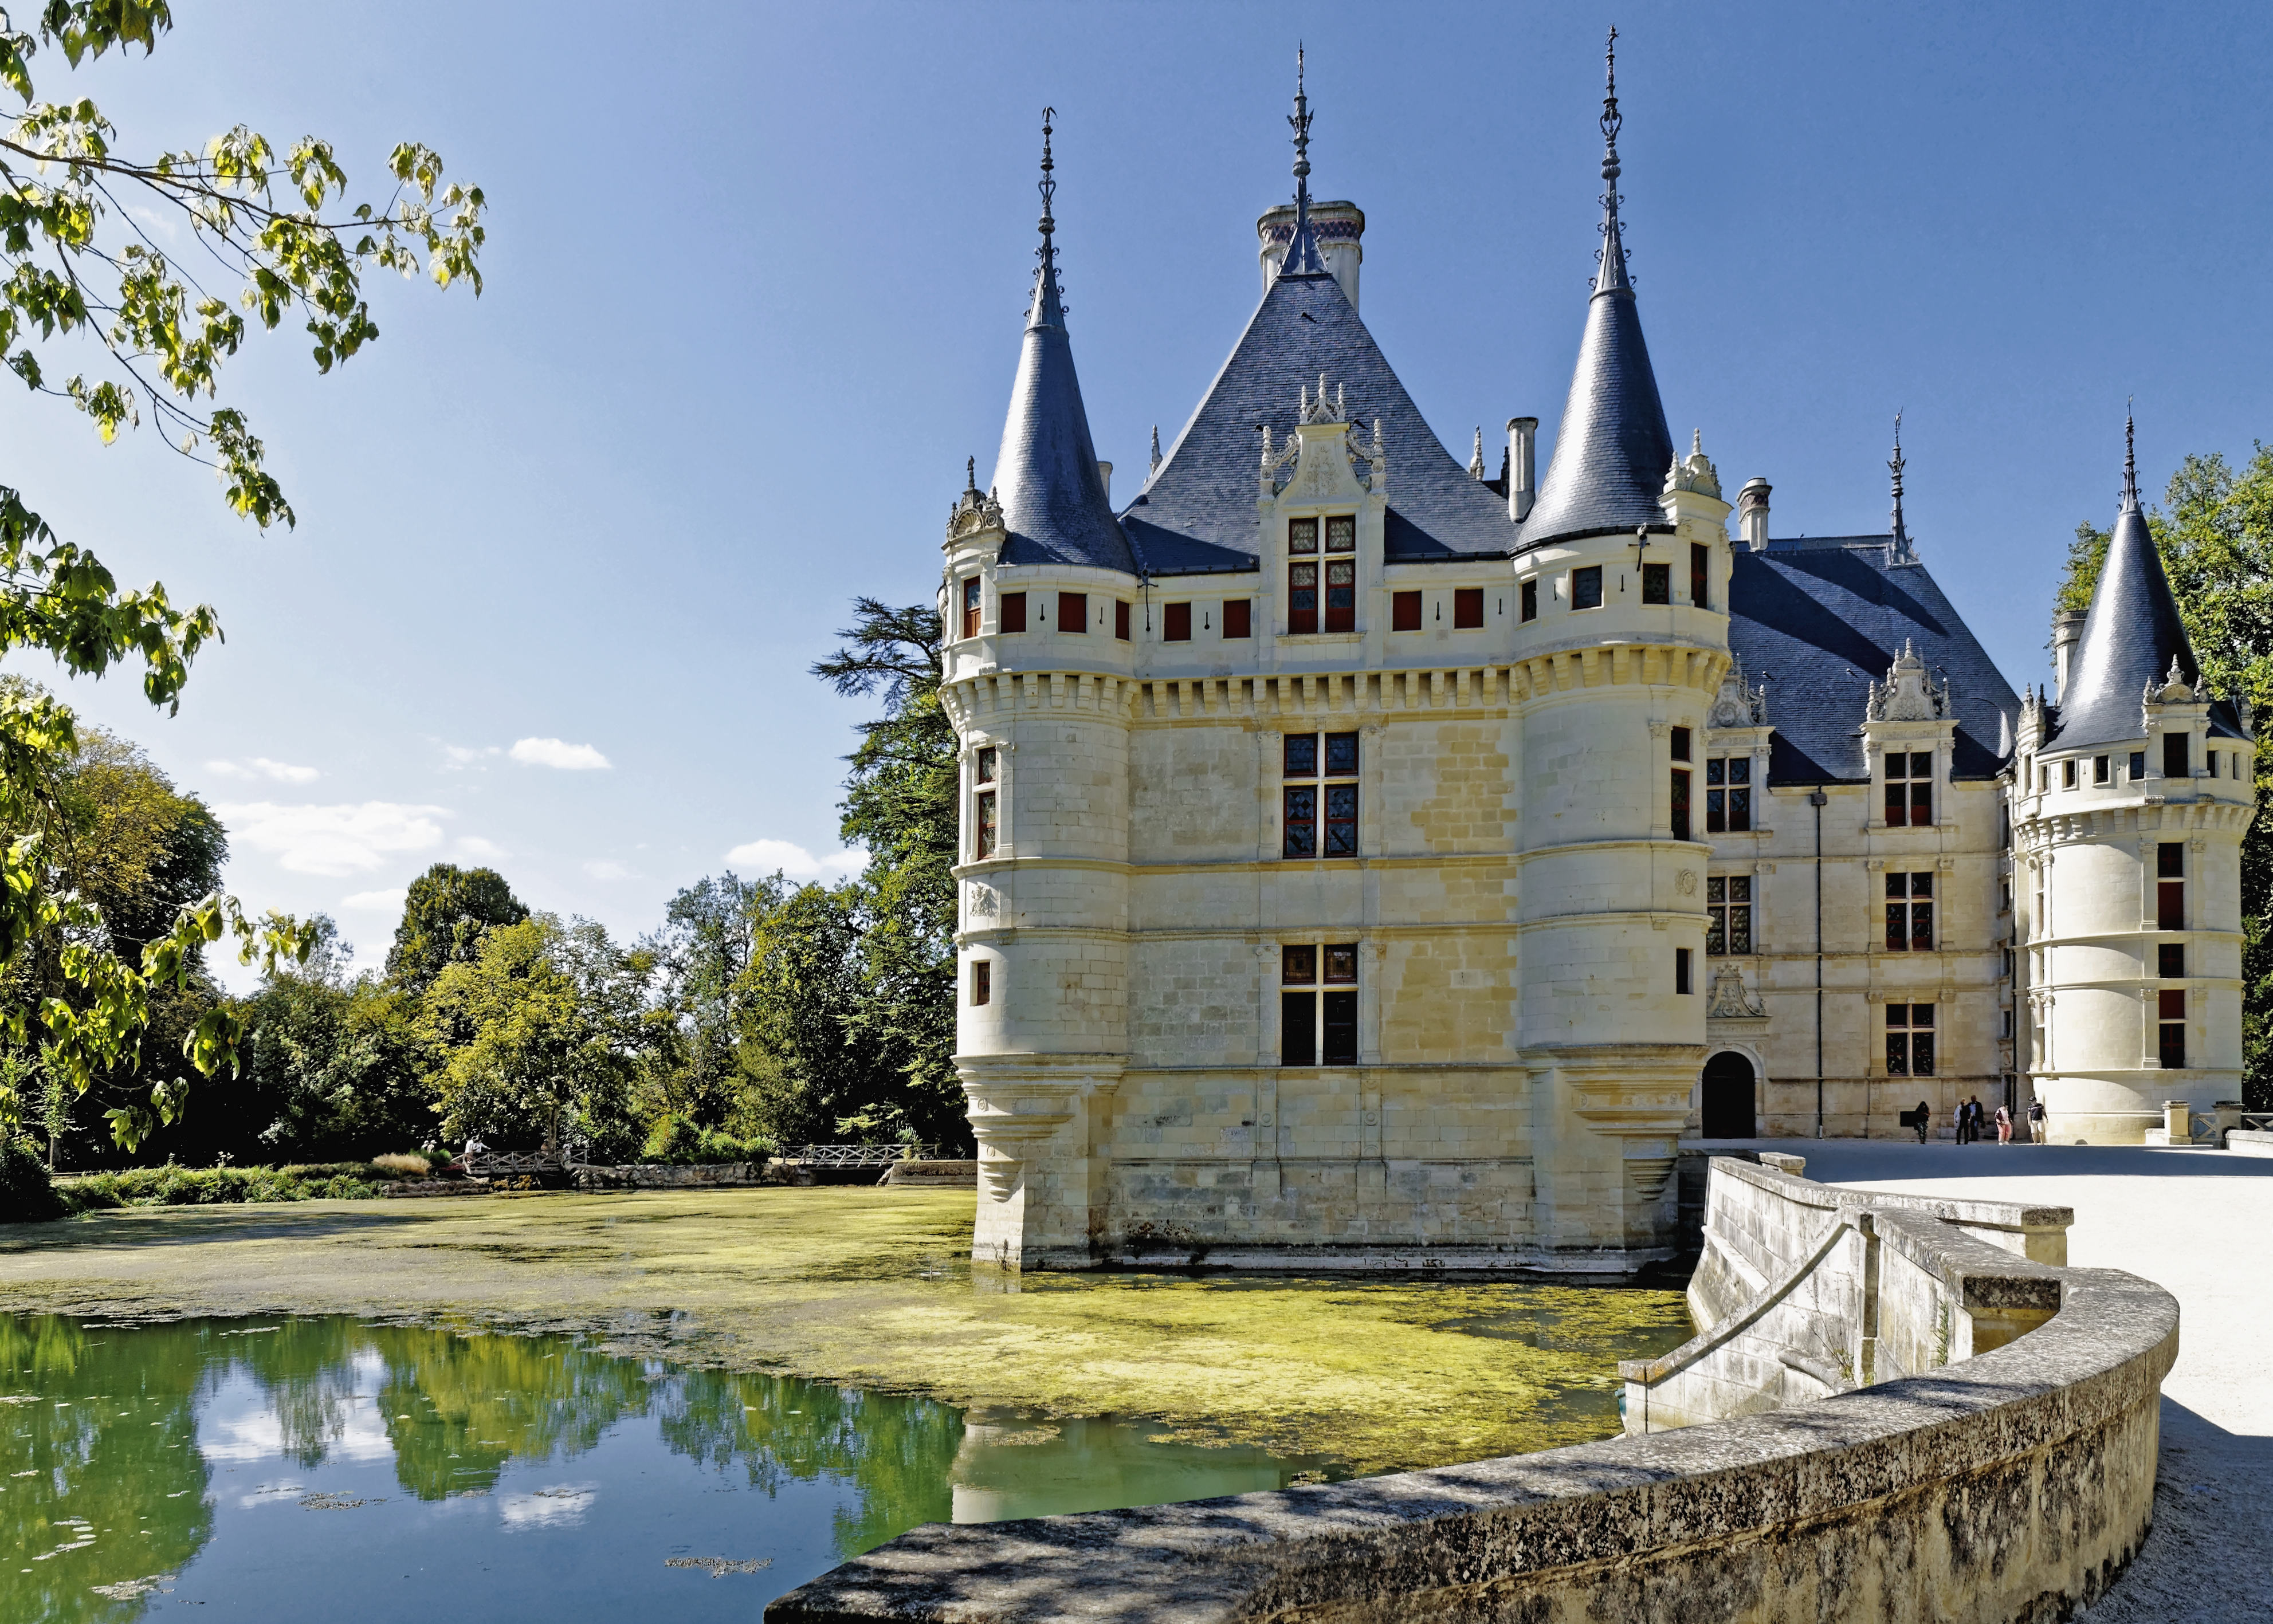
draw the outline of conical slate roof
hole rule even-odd
[[[2149,683],[2163,684],[2175,663],[2181,679],[2192,687],[2200,679],[2200,670],[2135,490],[2135,463],[2127,443],[2125,482],[2117,517],[2080,641],[2061,694],[2051,747],[2066,750],[2133,741],[2144,737],[2142,703]],[[2223,702],[2212,709],[2212,731],[2238,736],[2238,719]]]
[[[1522,525],[1517,550],[1587,535],[1668,528],[1658,498],[1675,452],[1643,334],[1623,247],[1617,183],[1621,169],[1614,141],[1620,125],[1613,71],[1602,122],[1606,141],[1603,247],[1576,369],[1537,503]]]
[[[1009,534],[1000,556],[1002,565],[1061,564],[1099,567],[1136,574],[1135,559],[1113,512],[1096,455],[1072,355],[1057,279],[1049,194],[1054,189],[1045,123],[1041,262],[993,481]]]

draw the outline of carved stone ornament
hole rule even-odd
[[[1698,877],[1694,870],[1684,868],[1677,872],[1675,881],[1676,890],[1682,896],[1694,895],[1698,884]]]
[[[1740,660],[1733,662],[1720,687],[1707,720],[1707,728],[1730,728],[1767,725],[1765,684],[1756,686],[1747,685]]]
[[[992,917],[998,912],[999,900],[994,888],[985,884],[972,883],[969,898],[969,910],[973,917]]]
[[[1722,489],[1714,466],[1701,450],[1701,430],[1692,434],[1692,451],[1686,459],[1676,456],[1669,466],[1663,488],[1663,495],[1686,490],[1721,499]]]
[[[1346,386],[1337,386],[1330,400],[1327,387],[1327,375],[1323,372],[1319,375],[1317,398],[1312,400],[1305,385],[1302,389],[1300,400],[1301,422],[1306,424],[1350,422],[1346,401]]]
[[[1708,1019],[1738,1019],[1764,1017],[1767,1012],[1759,999],[1746,987],[1740,967],[1725,960],[1715,969],[1709,991],[1709,999],[1707,1013]]]
[[[1947,715],[1948,697],[1947,685],[1936,685],[1924,661],[1916,655],[1912,643],[1907,639],[1902,654],[1889,669],[1886,682],[1872,684],[1865,717],[1870,722],[1939,721]]]
[[[950,542],[990,529],[1003,528],[1003,510],[992,493],[981,493],[973,489],[966,489],[951,509],[947,535]]]
[[[2168,672],[2160,683],[2149,681],[2143,697],[2146,704],[2194,702],[2208,697],[2198,684],[2191,689],[2184,679],[2177,656],[2173,655]]]

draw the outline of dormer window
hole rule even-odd
[[[1287,630],[1291,636],[1319,632],[1346,632],[1354,631],[1356,589],[1356,516],[1333,515],[1324,518],[1296,518],[1287,520]],[[1324,558],[1320,560],[1322,526]]]
[[[1885,758],[1884,809],[1886,827],[1927,827],[1932,823],[1932,787],[1934,755],[1932,752],[1887,752]]]

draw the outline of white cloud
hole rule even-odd
[[[244,763],[223,760],[208,761],[206,765],[208,770],[218,776],[254,780],[266,780],[298,784],[313,782],[321,775],[318,769],[255,757]]]
[[[454,844],[460,854],[475,858],[492,860],[506,858],[511,855],[507,850],[496,843],[482,837],[468,835],[460,837]]]
[[[346,909],[399,914],[404,907],[407,898],[407,888],[398,887],[390,889],[379,889],[356,893],[341,899],[340,906]]]
[[[859,870],[866,861],[866,854],[856,849],[845,849],[817,856],[792,842],[769,839],[761,839],[735,847],[725,855],[728,864],[761,874],[779,871],[790,879],[814,879],[828,874],[844,874]]]
[[[449,767],[454,768],[468,767],[503,753],[499,746],[471,747],[444,745],[442,748]]]
[[[514,762],[566,770],[609,769],[611,762],[591,745],[570,745],[558,738],[529,737],[516,741],[508,753]]]
[[[234,842],[275,857],[282,868],[296,872],[337,877],[378,867],[391,855],[428,850],[441,844],[444,834],[435,819],[452,816],[447,808],[374,801],[347,805],[291,806],[263,802],[221,805],[215,809]]]
[[[572,1526],[581,1523],[597,1498],[598,1483],[561,1483],[542,1487],[530,1493],[503,1496],[497,1504],[504,1530],[514,1532],[534,1528]]]
[[[594,879],[607,881],[640,878],[638,872],[624,864],[610,860],[596,860],[582,864],[583,871]]]

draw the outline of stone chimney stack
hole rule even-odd
[[[1508,437],[1508,501],[1510,520],[1519,523],[1527,517],[1534,501],[1536,490],[1535,445],[1538,418],[1524,416],[1508,419],[1506,427]]]
[[[1745,548],[1754,551],[1765,550],[1768,543],[1771,485],[1763,478],[1756,476],[1746,483],[1739,492],[1738,505],[1740,535]]]
[[[1362,257],[1362,240],[1365,220],[1362,211],[1348,201],[1313,202],[1309,209],[1312,228],[1327,271],[1332,274],[1354,310],[1359,307],[1360,270]],[[1296,213],[1294,204],[1281,204],[1264,213],[1257,220],[1259,264],[1263,293],[1267,294],[1294,234]]]
[[[2068,679],[2074,651],[2081,638],[2087,616],[2084,612],[2070,610],[2055,614],[2053,625],[2052,647],[2055,673],[2055,704],[2061,700]]]

